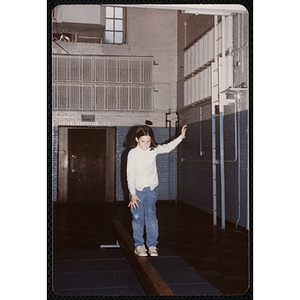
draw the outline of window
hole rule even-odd
[[[125,43],[125,33],[124,35],[125,30],[124,21],[125,23],[124,12],[125,14],[124,8],[120,7],[116,7],[108,6],[106,8],[106,18],[105,39],[105,43],[114,44],[121,44]]]
[[[225,43],[226,55],[223,62],[224,71],[226,74],[222,80],[222,85],[228,87],[233,85],[232,81],[233,79],[232,61],[233,57],[230,53],[230,49],[232,48],[232,17],[229,16],[225,18],[225,28],[227,28],[224,38],[222,35],[222,22],[219,22],[216,27],[209,30],[206,34],[202,36],[185,50],[184,55],[184,74],[185,78],[184,85],[184,106],[187,106],[191,104],[208,98],[214,96],[213,91],[218,93],[219,85],[219,75],[218,66],[216,70],[212,68],[212,63],[215,59],[215,49],[218,56],[221,56],[221,51],[222,41]]]
[[[98,110],[149,111],[153,110],[153,57],[125,57],[99,56],[53,55],[52,60],[52,108],[62,110]]]

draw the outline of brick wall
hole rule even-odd
[[[178,171],[179,175],[178,180],[178,200],[200,209],[209,213],[212,211],[212,191],[211,146],[211,120],[206,120],[202,122],[196,122],[188,124],[188,128],[186,138],[183,143],[179,146],[178,155],[179,162]],[[200,125],[202,128],[201,132],[202,136],[202,148],[204,155],[200,157]]]
[[[52,201],[57,201],[57,192],[58,168],[58,126],[53,126],[52,129]]]
[[[187,46],[191,44],[198,38],[203,35],[210,29],[214,26],[214,16],[212,15],[201,15],[201,18],[197,15],[190,15],[189,19],[186,22],[186,46]]]
[[[127,44],[121,45],[58,42],[69,54],[84,55],[96,55],[135,56],[151,56],[155,62],[153,66],[154,94],[153,98],[154,102],[154,107],[153,111],[147,112],[131,112],[125,111],[111,112],[107,111],[103,112],[94,112],[96,121],[93,125],[98,126],[133,126],[137,124],[145,123],[145,119],[152,119],[155,126],[164,126],[165,122],[165,113],[172,109],[174,119],[177,105],[177,17],[177,11],[166,10],[135,8],[127,8]],[[70,125],[85,126],[90,124],[81,122],[80,112],[72,111],[53,111],[53,125]],[[53,54],[65,54],[67,53],[53,42],[52,48]],[[88,115],[91,112],[81,112]]]
[[[188,125],[187,137],[182,145],[179,146],[178,158],[179,162],[178,173],[178,200],[212,214],[212,168],[211,127],[211,119],[200,122],[195,122]],[[238,125],[236,132],[235,130],[234,121],[235,115],[229,114],[224,116],[224,132],[225,176],[226,220],[234,223],[238,220],[240,212],[239,225],[246,227],[247,222],[248,204],[248,125],[248,111],[242,111],[237,114],[239,121]],[[218,216],[221,216],[220,205],[220,174],[219,165],[217,165],[217,198]],[[199,155],[200,145],[200,127],[201,129],[201,135],[203,156]],[[240,130],[240,140],[235,143],[235,134]],[[217,138],[219,133],[218,118],[216,124]],[[240,204],[238,198],[238,184],[240,187]],[[235,156],[235,145],[237,148],[239,155]],[[219,159],[219,148],[217,145],[217,159]],[[238,168],[240,168],[240,178],[238,178]]]
[[[157,170],[159,179],[158,194],[158,200],[177,200],[177,149],[175,149],[168,154],[162,154],[157,156]],[[155,139],[159,144],[163,144],[170,141],[169,136],[169,129],[164,127],[165,128],[154,128]],[[175,130],[176,129],[172,128],[171,135],[172,140],[175,136]]]

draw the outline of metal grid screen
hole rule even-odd
[[[152,68],[153,62],[152,58],[138,57],[139,58],[109,57],[94,57],[72,56],[54,55],[52,58],[52,101],[53,109],[66,110],[153,110],[153,72]]]
[[[225,24],[226,28],[230,28],[225,32],[225,37],[222,37],[222,22],[218,23],[216,27],[216,33],[214,33],[214,27],[199,39],[184,52],[184,74],[185,78],[184,85],[184,107],[198,101],[206,99],[212,96],[212,76],[213,72],[211,64],[215,59],[214,54],[215,46],[216,48],[216,52],[220,57],[221,53],[222,38],[225,43],[225,48],[228,53],[232,47],[232,17],[225,17]],[[224,69],[229,71],[226,77],[225,86],[232,86],[231,82],[233,77],[232,64],[232,55],[226,55],[224,61],[225,67]]]

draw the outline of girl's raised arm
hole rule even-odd
[[[182,128],[181,135],[179,136],[175,139],[167,144],[159,145],[157,149],[158,153],[159,154],[168,153],[170,152],[177,147],[178,144],[185,138],[185,134],[187,129],[187,125],[184,125]]]

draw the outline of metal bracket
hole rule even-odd
[[[108,245],[100,245],[100,248],[120,248],[120,246],[118,241],[117,239],[116,244]]]

